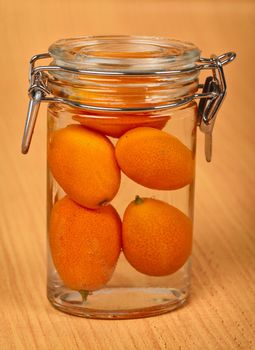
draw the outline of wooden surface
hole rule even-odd
[[[0,349],[50,349],[54,350],[63,349],[153,349],[255,349],[255,202],[255,170],[254,67],[254,41],[255,1],[169,1],[165,0],[121,1],[90,1],[74,0],[14,1],[0,0],[1,94],[0,195]],[[193,42],[203,49],[204,55],[232,50],[237,51],[238,59],[226,69],[228,84],[228,95],[217,121],[214,136],[213,162],[209,165],[205,161],[203,151],[203,136],[199,132],[197,171],[195,233],[193,265],[192,296],[188,305],[181,309],[163,316],[139,320],[113,321],[87,320],[66,315],[55,310],[50,306],[46,298],[45,181],[45,138],[46,134],[45,107],[41,110],[31,149],[27,156],[20,155],[20,145],[27,104],[27,82],[28,60],[33,54],[45,52],[50,43],[57,39],[82,34],[139,34],[164,35]]]

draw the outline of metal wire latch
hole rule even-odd
[[[22,153],[26,154],[29,149],[37,117],[41,102],[56,102],[65,104],[87,110],[91,110],[117,112],[132,112],[162,110],[182,106],[196,99],[200,99],[198,110],[198,124],[202,132],[205,133],[205,152],[206,160],[210,163],[212,155],[212,133],[217,113],[222,103],[227,91],[225,78],[223,68],[224,65],[234,60],[237,55],[233,52],[229,52],[219,56],[214,55],[210,58],[200,58],[198,64],[191,68],[180,70],[149,72],[118,72],[90,71],[50,65],[51,66],[41,66],[35,67],[35,62],[40,59],[51,58],[50,54],[46,53],[33,56],[30,61],[29,79],[30,85],[28,90],[30,99],[28,109],[22,142]],[[175,75],[189,73],[196,71],[204,70],[207,69],[212,70],[212,76],[207,77],[205,83],[198,86],[203,92],[193,94],[177,100],[158,106],[139,108],[125,108],[103,107],[82,104],[65,98],[53,96],[47,87],[49,72],[56,71],[61,72],[92,75],[105,75],[109,76],[118,75],[166,75]]]
[[[206,80],[203,86],[203,93],[208,93],[210,92],[215,94],[215,97],[211,98],[201,99],[198,108],[198,125],[200,126],[200,130],[205,134],[205,156],[207,161],[210,162],[212,157],[212,133],[214,125],[216,119],[216,115],[226,95],[227,89],[223,68],[224,61],[221,60],[223,55],[218,57],[213,55],[210,60],[216,66],[212,70],[213,75],[206,78]],[[231,62],[235,57],[235,55],[229,57]]]

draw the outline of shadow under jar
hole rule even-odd
[[[53,306],[62,311],[79,316],[95,318],[131,318],[151,316],[167,312],[180,306],[188,299],[190,279],[190,260],[192,245],[196,135],[197,123],[201,122],[195,97],[208,97],[211,104],[218,92],[205,86],[203,94],[197,94],[200,68],[195,62],[201,61],[199,49],[192,44],[158,37],[103,36],[74,38],[56,41],[49,49],[49,53],[39,58],[52,57],[52,64],[36,71],[32,58],[32,87],[30,112],[35,115],[36,103],[42,101],[48,102],[48,245],[48,298]],[[208,59],[205,64],[209,67],[216,62]],[[204,101],[199,108],[205,110],[208,105]],[[211,81],[217,82],[215,74]]]

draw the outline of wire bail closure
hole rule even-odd
[[[38,54],[32,57],[30,61],[29,78],[30,85],[28,91],[30,99],[28,109],[22,141],[22,153],[25,154],[28,152],[31,142],[40,105],[41,102],[56,102],[83,109],[90,110],[117,112],[121,111],[126,112],[152,111],[168,109],[178,107],[186,104],[196,99],[200,99],[198,110],[198,125],[200,129],[205,135],[205,152],[206,160],[210,163],[212,155],[212,133],[217,113],[225,97],[227,90],[226,82],[224,74],[223,65],[227,64],[235,59],[236,55],[233,51],[218,56],[212,55],[211,58],[200,58],[199,63],[194,67],[186,69],[180,70],[149,72],[116,72],[92,71],[82,70],[58,66],[41,66],[35,67],[35,63],[40,59],[45,59],[51,57],[49,53]],[[202,88],[202,92],[187,96],[181,99],[158,106],[139,108],[129,108],[101,107],[90,105],[81,104],[75,101],[59,97],[53,96],[47,88],[48,76],[46,72],[57,71],[90,75],[106,75],[110,76],[117,75],[161,75],[166,74],[171,75],[175,75],[203,70],[212,69],[212,76],[208,76],[204,84],[199,84],[199,88]]]

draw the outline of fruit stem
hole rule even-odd
[[[105,199],[106,200],[101,200],[103,201],[99,202],[99,206],[106,206],[109,202],[109,200]]]
[[[87,300],[88,294],[89,296],[89,291],[85,290],[80,290],[79,292],[81,295],[82,299],[82,303],[85,303]]]
[[[138,205],[143,203],[143,202],[142,198],[138,195],[136,195],[135,200],[135,204],[137,204]]]

